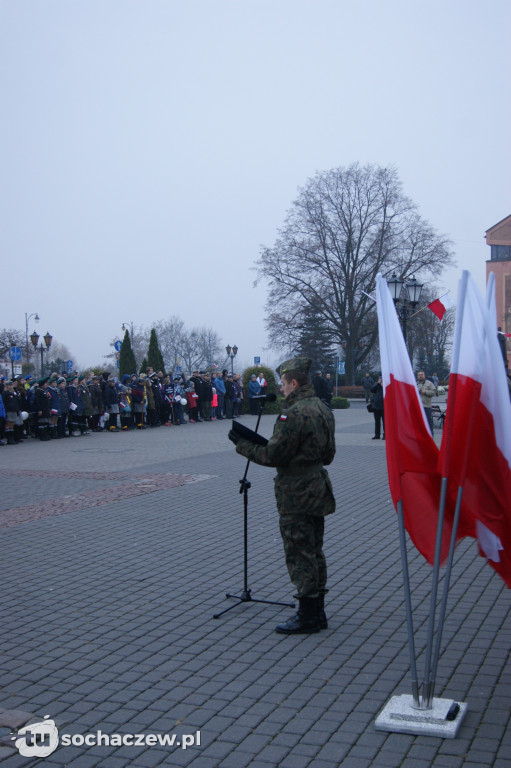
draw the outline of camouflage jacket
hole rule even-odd
[[[284,410],[275,423],[273,435],[265,446],[256,445],[245,439],[240,439],[236,446],[237,452],[256,463],[277,468],[277,476],[275,480],[275,492],[279,509],[282,514],[288,513],[324,515],[334,511],[335,503],[329,477],[323,466],[331,463],[335,454],[335,420],[329,408],[316,397],[312,386],[305,386],[297,389],[286,398]]]

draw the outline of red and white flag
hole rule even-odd
[[[438,468],[438,449],[431,435],[396,312],[386,281],[380,274],[376,282],[376,289],[380,353],[384,391],[384,415],[388,474],[390,490],[395,507],[402,500],[405,526],[414,544],[424,557],[433,565],[434,560],[441,480]],[[450,517],[446,516],[442,539],[441,562],[447,558],[451,530]]]
[[[493,276],[488,282],[488,301],[485,303],[469,273],[464,270],[460,284],[446,415],[439,459],[439,468],[443,477],[448,477],[448,494],[451,499],[463,488],[460,524],[467,532],[471,526],[476,530],[480,548],[492,566],[511,588],[511,405],[505,371],[497,335]]]
[[[437,316],[441,322],[447,310],[448,309],[454,306],[454,303],[448,292],[441,297],[434,300],[434,301],[427,305],[430,310]]]

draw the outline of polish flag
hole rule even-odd
[[[396,509],[398,501],[402,501],[405,526],[415,546],[430,563],[434,562],[435,544],[440,496],[441,477],[438,468],[439,451],[431,435],[394,305],[385,279],[378,274],[376,285],[380,353],[384,391],[384,414],[388,475],[391,494]],[[446,514],[442,538],[441,561],[446,560],[448,553],[452,516]]]
[[[469,273],[464,270],[460,284],[446,416],[439,459],[439,468],[443,477],[448,477],[448,494],[452,500],[463,487],[460,526],[468,531],[472,525],[476,532],[481,553],[488,558],[489,563],[511,588],[511,406],[505,371],[497,335],[493,275],[488,282],[488,301],[485,303]]]
[[[440,321],[442,321],[446,311],[454,305],[454,303],[448,292],[446,294],[427,305],[430,310],[437,316]]]

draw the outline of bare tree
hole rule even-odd
[[[174,316],[154,324],[165,365],[167,370],[175,370],[178,365],[185,371],[189,373],[197,369],[202,369],[212,364],[221,349],[218,336],[213,330],[204,327],[188,330],[180,318]]]
[[[24,350],[25,344],[24,333],[20,330],[10,328],[12,329],[0,329],[0,357],[8,356],[9,351],[12,346],[17,346]]]
[[[373,293],[377,273],[389,276],[394,272],[403,279],[415,276],[439,275],[445,266],[452,263],[449,241],[436,234],[432,227],[419,216],[416,205],[404,195],[395,169],[355,164],[347,168],[340,168],[317,174],[301,189],[289,212],[273,247],[263,247],[257,266],[259,276],[269,283],[267,331],[273,344],[298,350],[300,339],[306,329],[306,308],[312,308],[316,322],[322,321],[317,343],[326,347],[344,345],[346,356],[346,381],[353,384],[357,367],[369,357],[377,335],[374,304],[363,292]]]

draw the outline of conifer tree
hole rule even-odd
[[[153,368],[154,371],[164,370],[164,364],[163,357],[158,344],[158,341],[155,329],[151,329],[148,352],[147,359],[148,365]]]
[[[132,349],[130,335],[126,329],[119,357],[119,377],[121,377],[125,374],[130,374],[135,373],[137,369],[136,364],[136,360]]]
[[[141,374],[144,373],[145,375],[148,366],[148,362],[146,357],[145,356],[140,367],[139,373]]]

